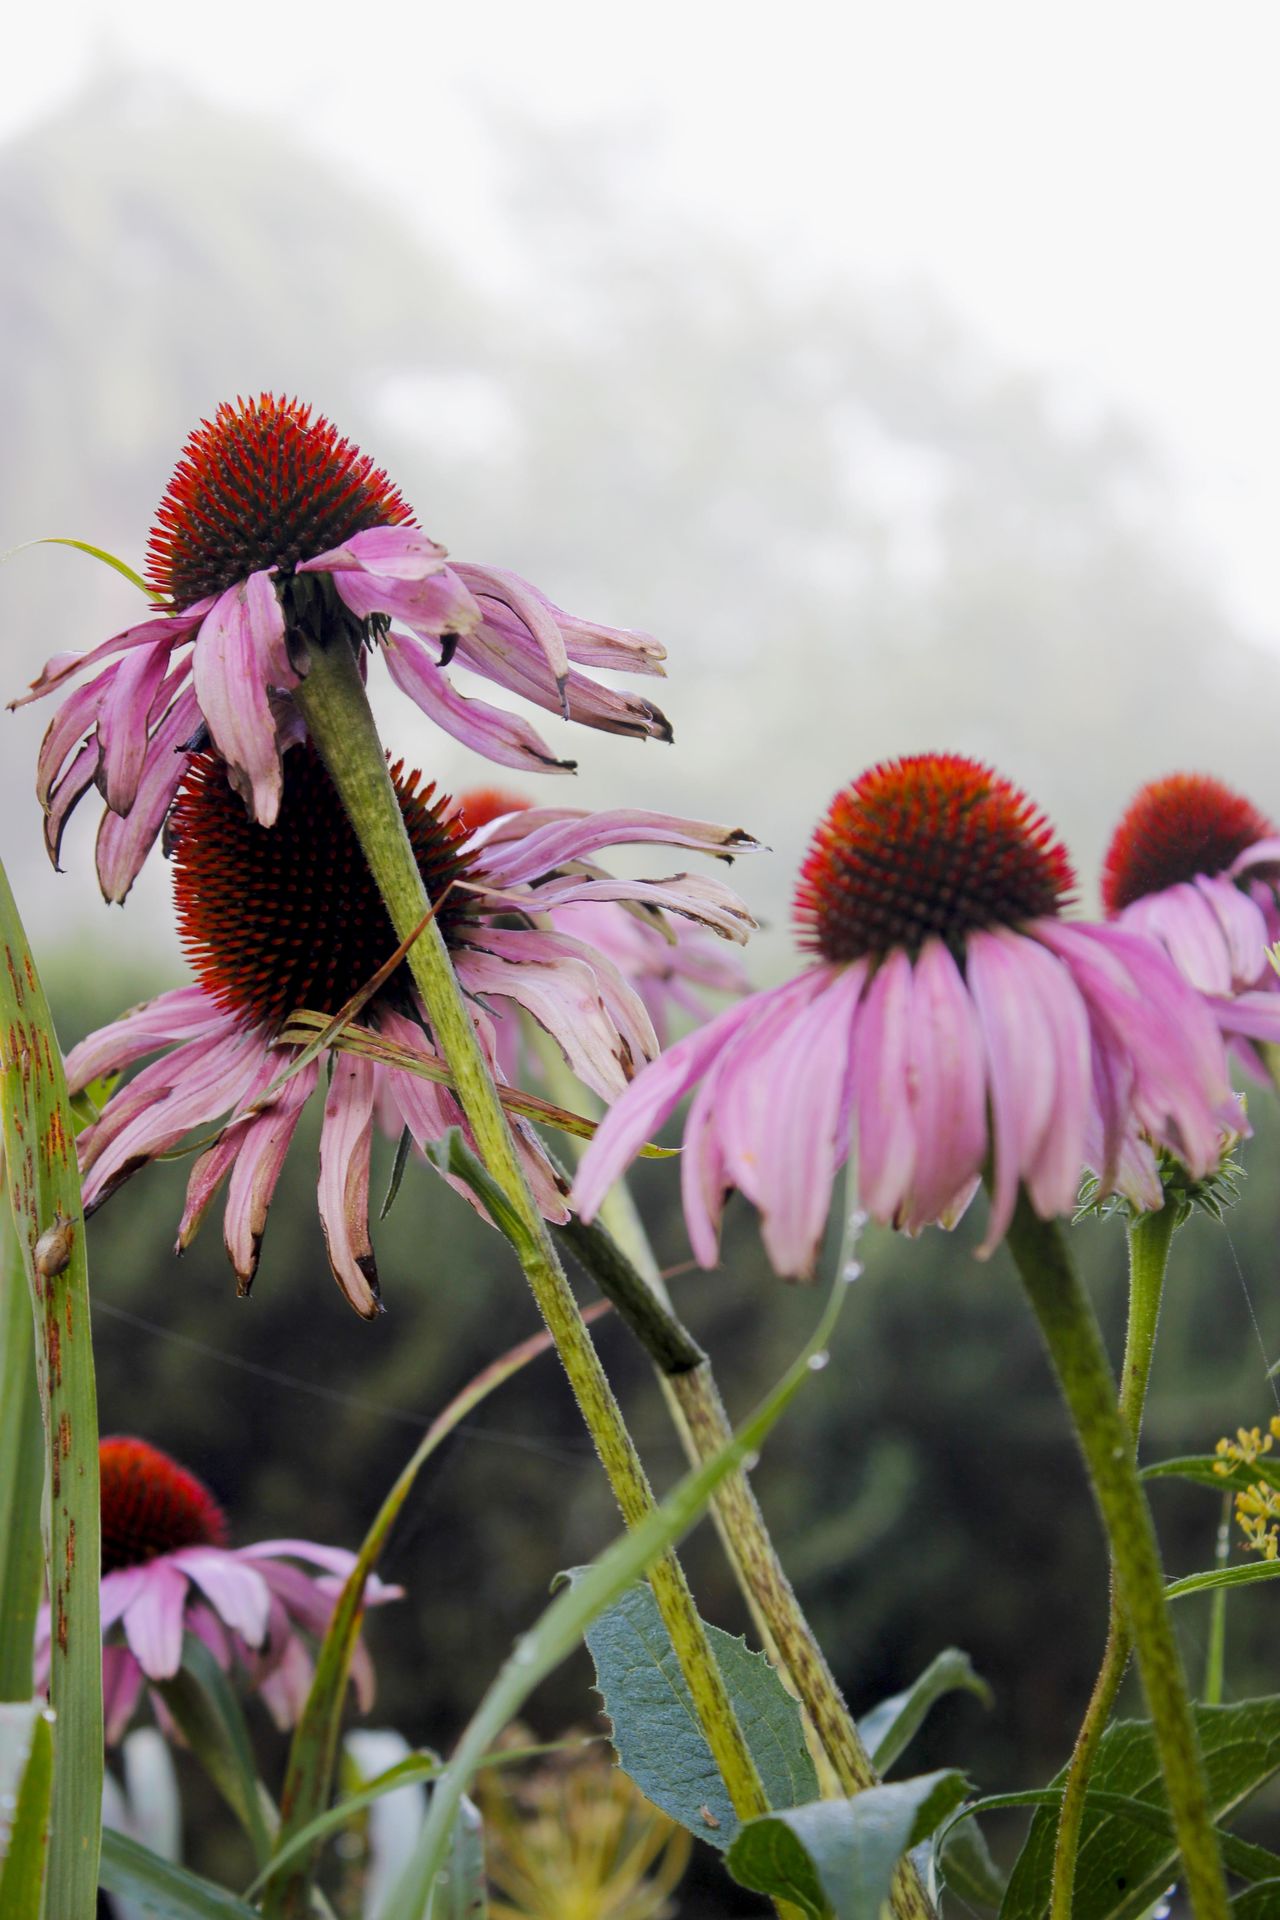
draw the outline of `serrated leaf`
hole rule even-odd
[[[34,1701],[0,1706],[0,1805],[10,1806],[13,1812],[0,1823],[0,1915],[39,1915],[43,1896],[53,1781],[53,1718],[42,1702]]]
[[[590,1625],[585,1636],[621,1766],[653,1804],[721,1851],[731,1845],[740,1825],[698,1720],[689,1690],[650,1587],[640,1582]],[[800,1707],[763,1654],[752,1652],[742,1640],[708,1625],[708,1637],[771,1806],[796,1807],[818,1797],[819,1784],[804,1736]]]
[[[1155,1463],[1143,1469],[1140,1477],[1145,1481],[1166,1478],[1174,1478],[1205,1486],[1220,1493],[1231,1491],[1245,1491],[1252,1484],[1261,1482],[1280,1492],[1280,1458],[1262,1455],[1251,1465],[1230,1462],[1215,1454],[1176,1457]]]
[[[103,1832],[100,1877],[104,1890],[135,1902],[158,1920],[261,1920],[257,1911],[217,1884],[165,1860],[127,1836],[108,1828]]]
[[[1176,1876],[1177,1850],[1171,1834],[1139,1826],[1121,1811],[1103,1812],[1087,1806],[1083,1822],[1075,1888],[1074,1920],[1137,1920]],[[1219,1823],[1280,1769],[1280,1695],[1218,1707],[1193,1707],[1207,1775],[1212,1819]],[[1091,1788],[1124,1796],[1168,1817],[1158,1758],[1149,1722],[1126,1721],[1113,1724],[1102,1738],[1091,1777]],[[1045,1808],[1035,1814],[1001,1908],[1000,1920],[1040,1920],[1049,1900],[1057,1814]]]
[[[950,1691],[966,1690],[990,1707],[994,1698],[986,1682],[976,1673],[968,1655],[957,1648],[943,1649],[909,1688],[879,1703],[859,1722],[859,1731],[878,1773],[887,1774],[916,1733],[933,1705]]]
[[[849,1799],[817,1801],[805,1806],[771,1813],[743,1824],[728,1854],[727,1867],[738,1883],[775,1899],[790,1901],[809,1920],[877,1920],[889,1897],[895,1868],[910,1849],[929,1837],[964,1797],[968,1785],[960,1773],[950,1770],[871,1788]]]

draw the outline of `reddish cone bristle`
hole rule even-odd
[[[1212,776],[1177,773],[1149,782],[1140,790],[1119,823],[1105,855],[1102,883],[1103,908],[1110,917],[1142,897],[1201,876],[1223,873],[1249,846],[1276,835],[1272,822],[1243,797]]]
[[[204,421],[189,438],[157,512],[148,547],[148,583],[178,609],[233,586],[253,572],[276,566],[287,569],[373,526],[412,523],[411,511],[385,474],[323,418],[296,401],[265,394],[254,400],[220,405],[212,422]]]
[[[932,934],[956,945],[968,931],[1056,914],[1076,884],[1064,847],[1027,797],[987,767],[958,755],[919,755],[879,764],[838,793],[814,836],[797,884],[794,911],[800,941],[830,961],[844,962],[900,946],[914,952]]]
[[[291,749],[284,757],[284,794],[277,822],[269,829],[255,823],[227,782],[225,765],[208,753],[193,758],[167,826],[177,918],[181,942],[201,983],[218,1004],[274,1031],[289,1013],[301,1007],[333,1014],[379,970],[399,944],[338,795],[310,743]],[[467,875],[472,861],[463,848],[465,828],[448,813],[452,803],[397,762],[390,770],[428,895],[438,901],[450,881]],[[447,939],[475,912],[471,895],[456,887],[440,906],[439,923]],[[381,991],[394,996],[406,976],[402,968]]]
[[[454,803],[456,816],[461,818],[468,832],[475,832],[495,819],[510,814],[529,810],[532,804],[528,799],[509,791],[495,787],[484,787],[469,790],[458,796]]]
[[[160,1450],[136,1438],[117,1437],[101,1440],[99,1451],[101,1495],[102,1574],[133,1567],[184,1548],[226,1545],[227,1525],[222,1509],[201,1481]]]

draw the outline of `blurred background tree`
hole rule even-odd
[[[1245,642],[1177,543],[1177,511],[1154,457],[1124,420],[1081,414],[1055,385],[1007,369],[924,295],[872,296],[853,283],[777,281],[761,258],[692,223],[635,218],[626,150],[505,120],[490,136],[508,185],[501,270],[432,244],[274,129],[118,73],[0,153],[0,248],[10,268],[0,313],[0,538],[78,534],[140,563],[150,517],[187,430],[225,396],[269,387],[302,393],[383,462],[455,556],[515,566],[575,611],[655,629],[669,645],[673,750],[573,736],[582,776],[544,793],[584,804],[647,804],[743,822],[777,850],[736,871],[768,930],[754,961],[761,981],[789,966],[788,901],[797,859],[832,789],[874,758],[941,745],[986,755],[1043,803],[1081,859],[1085,907],[1107,829],[1142,778],[1180,764],[1217,770],[1277,811],[1280,779],[1261,713],[1280,706],[1280,660]],[[833,1362],[772,1441],[758,1483],[784,1554],[857,1706],[903,1684],[948,1641],[965,1645],[997,1691],[989,1716],[965,1696],[941,1709],[917,1751],[922,1765],[963,1761],[984,1789],[1038,1783],[1062,1760],[1094,1670],[1105,1621],[1099,1540],[1057,1400],[1005,1259],[975,1263],[970,1230],[911,1243],[876,1235]],[[303,1133],[281,1184],[254,1299],[235,1301],[214,1223],[179,1265],[171,1253],[185,1168],[151,1170],[92,1225],[104,1430],[141,1432],[198,1468],[232,1509],[238,1538],[282,1532],[354,1543],[424,1420],[535,1313],[502,1246],[427,1173],[409,1179],[378,1239],[388,1314],[357,1326],[328,1279],[314,1208],[314,1137]],[[374,1624],[383,1715],[415,1739],[446,1747],[513,1635],[538,1610],[555,1569],[589,1557],[616,1528],[609,1498],[552,1359],[471,1421],[416,1494],[389,1561],[410,1597]],[[1280,1200],[1270,1096],[1257,1093],[1245,1196],[1225,1232],[1196,1224],[1178,1239],[1147,1434],[1150,1454],[1197,1450],[1271,1409],[1263,1357],[1280,1351],[1273,1277]],[[90,881],[88,820],[68,835],[65,879],[48,880],[30,789],[40,710],[10,719],[0,775],[4,857],[41,948],[67,1041],[182,977],[159,859],[124,916],[102,907]],[[805,1335],[815,1302],[768,1276],[747,1211],[731,1211],[722,1272],[680,1280],[681,1306],[717,1355],[733,1408],[745,1411]],[[15,692],[52,650],[89,645],[135,614],[128,587],[78,555],[26,553],[0,572],[8,687]],[[660,1401],[618,1327],[600,1337],[657,1480],[679,1470]],[[1232,1598],[1229,1676],[1235,1694],[1266,1687],[1270,1595]],[[1217,1515],[1210,1495],[1159,1491],[1172,1569],[1208,1564]],[[388,739],[457,788],[489,770],[411,718],[388,704]],[[664,1261],[687,1258],[671,1169],[644,1167],[637,1184]],[[744,1622],[708,1528],[689,1544],[689,1565],[705,1612],[727,1626]],[[1113,1333],[1122,1309],[1122,1233],[1113,1222],[1079,1232]],[[585,1714],[586,1661],[568,1667],[534,1703],[542,1735]],[[711,1871],[692,1911],[746,1912]],[[234,1844],[216,1824],[192,1841],[200,1859]],[[1205,1621],[1189,1608],[1182,1621],[1195,1670]]]

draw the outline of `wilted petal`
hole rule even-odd
[[[447,551],[418,528],[401,524],[375,526],[359,532],[337,547],[298,563],[297,572],[321,572],[362,571],[399,580],[419,580],[441,571]]]
[[[96,862],[101,890],[108,901],[123,902],[159,832],[189,763],[182,749],[200,726],[200,711],[195,693],[189,686],[179,694],[152,736],[145,764],[131,808],[125,817],[105,811],[96,842]]]
[[[320,1150],[319,1210],[333,1275],[351,1304],[363,1317],[372,1318],[379,1312],[378,1282],[368,1223],[368,1193],[375,1080],[374,1064],[353,1055],[339,1055],[336,1060],[326,1100]]]
[[[458,693],[418,639],[392,631],[382,649],[392,679],[424,713],[455,738],[499,764],[527,771],[572,772],[576,763],[557,759],[535,730],[523,719]]]
[[[279,810],[282,784],[279,743],[268,689],[291,689],[298,679],[287,659],[283,613],[270,575],[260,571],[219,596],[200,629],[194,652],[194,685],[199,707],[214,743],[228,767],[229,779],[261,826],[273,826]]]

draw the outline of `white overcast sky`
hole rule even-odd
[[[224,104],[270,112],[436,227],[463,233],[481,258],[494,237],[479,120],[509,101],[548,126],[605,123],[637,153],[635,216],[656,219],[675,206],[703,211],[754,238],[784,276],[836,272],[927,284],[1012,360],[1061,372],[1084,403],[1116,404],[1136,417],[1163,447],[1181,492],[1187,526],[1215,565],[1223,592],[1253,632],[1280,645],[1280,274],[1276,266],[1280,147],[1280,8],[1270,0],[1209,5],[970,0],[830,5],[572,4],[565,0],[443,6],[383,0],[337,8],[223,0],[215,7],[60,0],[56,7],[15,9],[6,24],[0,134],[27,125],[107,62],[172,74]]]

